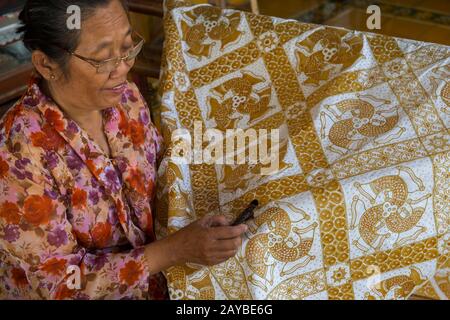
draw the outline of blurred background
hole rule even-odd
[[[387,35],[443,44],[450,45],[450,0],[384,0],[380,1],[366,0],[339,1],[335,0],[285,0],[279,1],[259,0],[260,13],[283,17],[288,17],[303,21],[334,26],[344,27],[352,30],[369,31],[366,26],[367,15],[366,10],[369,5],[375,4],[381,8],[381,30],[375,32]]]
[[[286,18],[291,18],[301,21],[343,27],[354,30],[369,31],[366,26],[367,15],[366,11],[367,7],[374,4],[379,6],[382,14],[381,30],[375,32],[392,36],[450,45],[450,0],[341,0],[258,0],[259,10],[261,14]],[[225,2],[227,7],[241,7],[249,9],[250,0],[230,0]],[[208,1],[195,0],[194,2],[203,3]]]
[[[286,0],[190,0],[195,3],[212,3],[219,6],[249,11],[256,10],[261,14],[294,19],[301,21],[327,25],[343,27],[354,30],[375,32],[387,35],[443,44],[450,45],[450,0]],[[23,46],[15,30],[17,26],[17,16],[26,0],[0,0],[0,116],[18,99],[25,89],[32,68],[29,59],[29,54]],[[164,36],[162,24],[162,0],[128,0],[132,11],[130,15],[133,26],[147,39],[147,44],[131,75],[132,79],[138,84],[147,100],[153,109],[158,107],[156,95],[157,90],[161,50]],[[366,26],[367,15],[366,10],[371,3],[379,6],[381,10],[381,30],[368,30]]]

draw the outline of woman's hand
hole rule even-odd
[[[214,216],[210,217],[205,217],[196,221],[168,237],[170,244],[170,250],[173,250],[172,260],[175,265],[187,263],[194,263],[211,266],[221,263],[236,255],[238,250],[242,244],[242,235],[248,230],[246,225],[231,226],[224,216]]]
[[[154,274],[176,265],[181,265],[187,263],[195,263],[203,265],[215,265],[223,262],[236,255],[237,251],[242,244],[242,236],[249,228],[245,225],[231,226],[224,216],[214,216],[212,217],[205,217],[194,222],[173,234],[163,239],[148,244],[145,249],[145,257],[150,274]]]

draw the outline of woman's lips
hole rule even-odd
[[[112,88],[106,89],[108,91],[118,94],[122,93],[126,88],[127,87],[127,83],[123,83],[119,85]]]

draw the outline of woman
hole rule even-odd
[[[120,0],[28,0],[20,16],[25,45],[32,51],[32,60],[38,76],[33,78],[27,92],[4,117],[0,124],[0,299],[163,299],[167,297],[166,285],[161,272],[169,267],[189,262],[210,265],[218,264],[234,256],[241,243],[241,236],[247,230],[245,225],[231,227],[223,216],[204,218],[164,239],[156,241],[154,236],[152,202],[154,197],[156,164],[163,151],[162,139],[151,122],[147,106],[135,85],[125,80],[144,41],[131,30],[126,10]],[[81,30],[67,28],[67,8],[75,3],[81,10]]]

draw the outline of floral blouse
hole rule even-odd
[[[102,111],[104,130],[112,153],[111,160],[94,141],[49,98],[43,94],[39,87],[39,78],[34,78],[30,83],[28,91],[0,121],[0,299],[161,299],[167,297],[165,278],[161,274],[149,275],[144,257],[144,245],[154,240],[152,204],[154,198],[157,159],[162,155],[162,137],[152,123],[147,106],[136,86],[129,82],[120,104]],[[79,275],[80,285],[74,286],[73,275]]]

